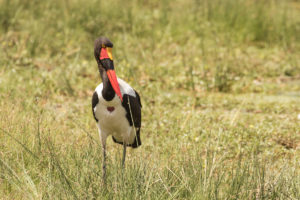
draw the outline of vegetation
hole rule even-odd
[[[300,2],[295,0],[182,0],[140,1],[136,0],[125,2],[120,0],[104,1],[92,0],[42,1],[0,0],[0,199],[300,199],[300,42]],[[108,178],[106,187],[102,183],[101,148],[96,126],[91,111],[91,99],[94,88],[101,82],[93,55],[93,43],[96,37],[106,35],[114,44],[113,54],[117,75],[131,84],[141,95],[143,107],[142,146],[135,150],[129,150],[125,170],[120,167],[122,147],[108,140]]]

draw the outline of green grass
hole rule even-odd
[[[136,1],[124,2],[119,0],[86,2],[82,0],[56,1],[40,1],[0,0],[0,199],[300,199],[300,121],[298,117],[300,113],[300,1],[255,0],[218,0]],[[120,167],[122,147],[108,139],[108,163],[107,186],[102,185],[102,155],[98,133],[91,111],[91,99],[94,88],[101,82],[93,55],[93,42],[100,34],[109,37],[114,43],[113,54],[117,75],[131,84],[141,95],[143,107],[142,139],[143,145],[135,150],[129,150],[125,170]]]

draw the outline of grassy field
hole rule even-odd
[[[296,0],[170,0],[140,1],[136,0],[125,2],[120,0],[102,1],[66,0],[40,1],[0,0],[0,199],[223,199],[300,199],[300,2]],[[142,113],[143,117],[141,136],[143,145],[135,150],[129,149],[125,169],[120,168],[122,147],[108,138],[108,178],[106,187],[102,183],[102,158],[100,141],[91,110],[91,99],[94,89],[101,81],[93,54],[93,41],[102,34],[114,42],[113,56],[117,75],[131,84],[141,95],[143,107]]]

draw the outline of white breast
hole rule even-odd
[[[122,105],[121,101],[117,95],[110,101],[105,100],[102,95],[103,84],[101,83],[96,89],[98,96],[99,101],[94,109],[95,115],[98,120],[98,126],[101,132],[101,135],[106,137],[109,135],[113,135],[116,140],[121,141],[125,141],[129,143],[133,143],[135,136],[134,129],[130,126],[128,121],[126,117],[126,111]],[[127,94],[132,96],[136,96],[134,90],[123,80],[118,78],[118,83],[119,81],[120,88],[122,95]],[[115,107],[113,112],[108,111],[106,107]]]

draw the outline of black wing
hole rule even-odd
[[[123,99],[122,106],[125,108],[126,112],[126,117],[131,127],[134,123],[134,126],[136,130],[136,138],[133,144],[128,144],[128,146],[135,148],[136,148],[141,145],[140,133],[141,123],[141,107],[142,107],[139,94],[135,91],[136,97],[131,96],[127,94],[125,94],[123,95]],[[114,139],[116,138],[113,138],[114,142],[121,144],[124,144],[121,142],[119,142]]]
[[[92,110],[94,118],[96,121],[97,123],[98,121],[98,120],[95,115],[94,109],[98,103],[99,101],[97,92],[95,91],[92,98]]]

